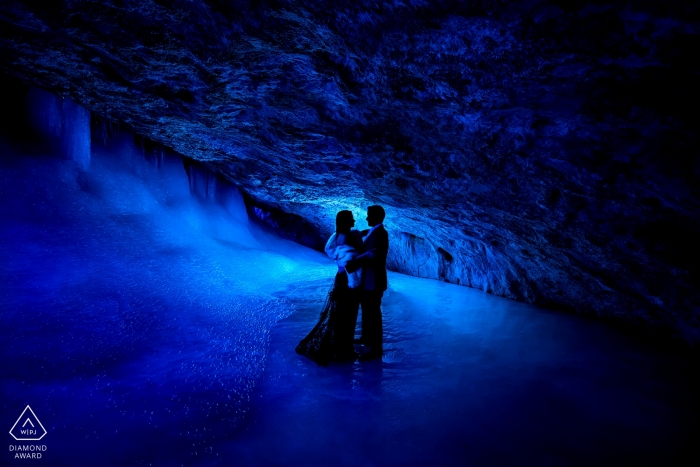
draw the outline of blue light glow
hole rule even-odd
[[[397,465],[511,465],[526,459],[536,464],[562,465],[574,458],[591,465],[624,451],[627,461],[667,459],[668,447],[690,432],[696,421],[693,388],[684,381],[694,369],[688,360],[659,352],[599,323],[547,311],[470,289],[391,273],[383,307],[386,352],[382,362],[335,364],[323,369],[293,352],[295,345],[313,326],[336,268],[324,255],[257,229],[248,223],[241,193],[209,172],[160,147],[148,153],[128,130],[95,136],[88,169],[83,156],[70,161],[47,154],[28,155],[0,141],[0,241],[4,247],[0,265],[0,342],[0,384],[8,429],[28,403],[47,429],[45,465]],[[67,121],[86,142],[83,116],[73,110],[59,111],[54,97],[41,101],[44,133],[64,138]],[[360,228],[364,227],[364,205],[360,196],[324,200],[330,216],[339,208],[352,208]]]

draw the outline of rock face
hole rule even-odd
[[[324,237],[331,232],[336,210],[352,209],[360,220],[367,205],[378,203],[386,207],[391,246],[389,266],[399,271],[483,289],[493,294],[651,326],[694,344],[700,342],[700,259],[695,247],[700,231],[698,188],[700,169],[697,128],[700,10],[696,2],[537,1],[407,2],[343,1],[329,2],[109,1],[82,0],[39,7],[37,2],[4,1],[0,6],[0,67],[5,73],[74,100],[99,116],[130,125],[134,131],[196,160],[234,184],[261,206],[304,218]]]

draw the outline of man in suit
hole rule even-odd
[[[359,341],[371,350],[360,358],[365,359],[382,358],[382,326],[381,303],[384,292],[387,288],[386,260],[389,246],[388,235],[382,224],[386,213],[380,205],[374,205],[367,208],[367,222],[370,228],[367,235],[364,239],[362,254],[349,262],[345,268],[348,272],[353,272],[362,266],[361,298],[362,316],[362,335]]]

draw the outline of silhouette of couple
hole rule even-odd
[[[385,210],[377,204],[367,208],[367,223],[371,229],[360,231],[354,230],[355,220],[351,211],[345,210],[338,212],[336,219],[336,231],[327,242],[325,250],[329,257],[337,262],[338,270],[317,324],[309,334],[296,346],[296,352],[309,358],[321,365],[326,365],[332,361],[347,361],[380,359],[382,355],[382,318],[380,306],[383,294],[387,287],[386,260],[389,246],[388,235],[382,224],[385,217]],[[360,339],[354,340],[355,328],[360,304],[362,308],[362,333]],[[355,352],[354,343],[362,344],[368,351],[359,355]]]

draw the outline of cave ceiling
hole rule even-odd
[[[296,1],[85,1],[4,2],[0,6],[0,68],[4,73],[78,102],[96,115],[131,126],[134,131],[207,165],[259,202],[305,218],[325,235],[332,230],[335,211],[348,208],[357,212],[374,203],[385,205],[392,246],[389,263],[394,270],[476,287],[495,294],[662,329],[690,343],[700,342],[697,241],[699,168],[697,124],[693,117],[698,107],[700,10],[696,2],[476,1],[466,2]]]

